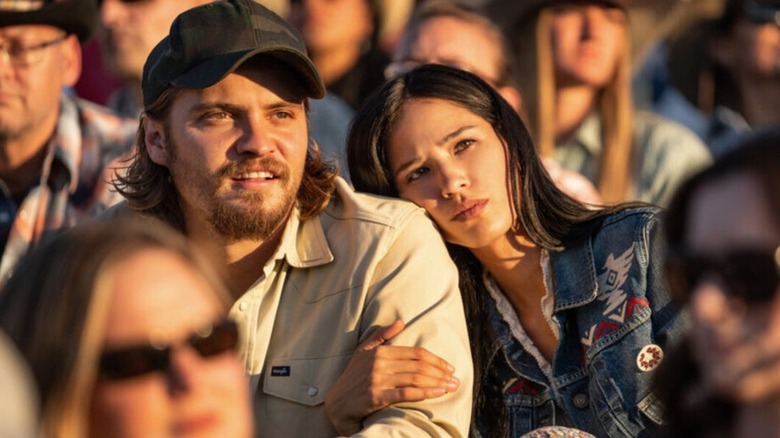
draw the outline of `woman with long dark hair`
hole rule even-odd
[[[475,374],[473,431],[485,436],[515,436],[549,424],[575,427],[599,436],[644,436],[650,434],[660,419],[658,402],[650,392],[650,373],[660,362],[666,343],[678,336],[680,324],[663,284],[660,268],[659,211],[654,207],[631,203],[594,211],[562,193],[548,177],[521,118],[491,86],[470,73],[438,65],[424,65],[390,81],[356,114],[348,142],[348,156],[351,175],[357,190],[410,200],[426,210],[438,225],[461,274],[460,284],[468,318]]]

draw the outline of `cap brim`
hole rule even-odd
[[[317,73],[316,68],[311,61],[297,53],[285,48],[271,48],[267,48],[240,51],[228,53],[212,57],[192,68],[171,82],[174,86],[184,88],[206,88],[215,84],[234,71],[250,58],[259,55],[272,57],[289,66],[294,72],[306,89],[308,97],[319,99],[325,96],[325,87]]]

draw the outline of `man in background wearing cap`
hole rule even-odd
[[[63,89],[74,84],[81,73],[81,55],[80,44],[89,38],[97,18],[94,0],[19,0],[0,2],[0,189],[0,240],[4,248],[0,265],[0,284],[10,275],[15,264],[47,231],[69,226],[102,210],[112,199],[104,172],[109,162],[130,148],[133,142],[134,123],[119,118],[104,109],[63,94]]]
[[[387,342],[410,347],[401,351],[420,358],[419,368],[430,372],[430,381],[408,390],[430,389],[442,396],[429,400],[388,406],[354,425],[337,427],[340,434],[362,431],[365,436],[407,435],[466,436],[470,424],[472,365],[456,271],[441,238],[424,211],[407,202],[356,194],[328,163],[322,161],[308,136],[306,111],[308,97],[321,98],[326,91],[297,31],[281,18],[251,0],[227,0],[191,9],[175,19],[169,35],[152,51],[145,65],[142,86],[145,109],[139,133],[138,152],[127,172],[115,184],[133,210],[166,220],[225,260],[229,286],[236,300],[230,312],[242,329],[242,356],[255,389],[254,406],[260,436],[333,436],[337,431],[326,417],[325,395],[349,364],[348,382],[359,366],[369,364],[381,348],[354,353],[381,328],[403,320],[405,329]],[[388,387],[393,387],[404,374],[387,375]],[[442,359],[426,356],[421,346]]]

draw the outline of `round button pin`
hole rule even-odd
[[[308,392],[307,390],[309,396],[312,397],[316,396],[318,393],[318,388],[313,386],[308,388]]]
[[[644,372],[648,372],[653,370],[658,367],[663,359],[664,353],[660,346],[653,344],[649,344],[642,348],[642,349],[637,356],[636,362],[639,369]]]
[[[589,405],[589,398],[587,394],[581,393],[580,394],[576,394],[573,399],[574,406],[580,409],[584,409],[588,407]]]

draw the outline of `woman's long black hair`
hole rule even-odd
[[[412,99],[441,99],[462,107],[486,120],[505,143],[508,189],[515,217],[515,228],[524,232],[537,245],[551,251],[561,251],[568,243],[586,237],[608,210],[592,210],[566,195],[555,186],[541,163],[525,125],[512,107],[488,84],[473,74],[441,65],[424,65],[389,81],[369,98],[354,117],[347,143],[348,166],[356,190],[387,196],[398,197],[387,153],[389,135],[395,124],[405,103]],[[506,435],[506,414],[499,382],[491,381],[488,371],[493,361],[495,340],[488,320],[487,293],[482,280],[483,266],[467,248],[448,243],[449,251],[459,270],[461,292],[467,317],[474,368],[474,413],[472,425],[493,436]]]

